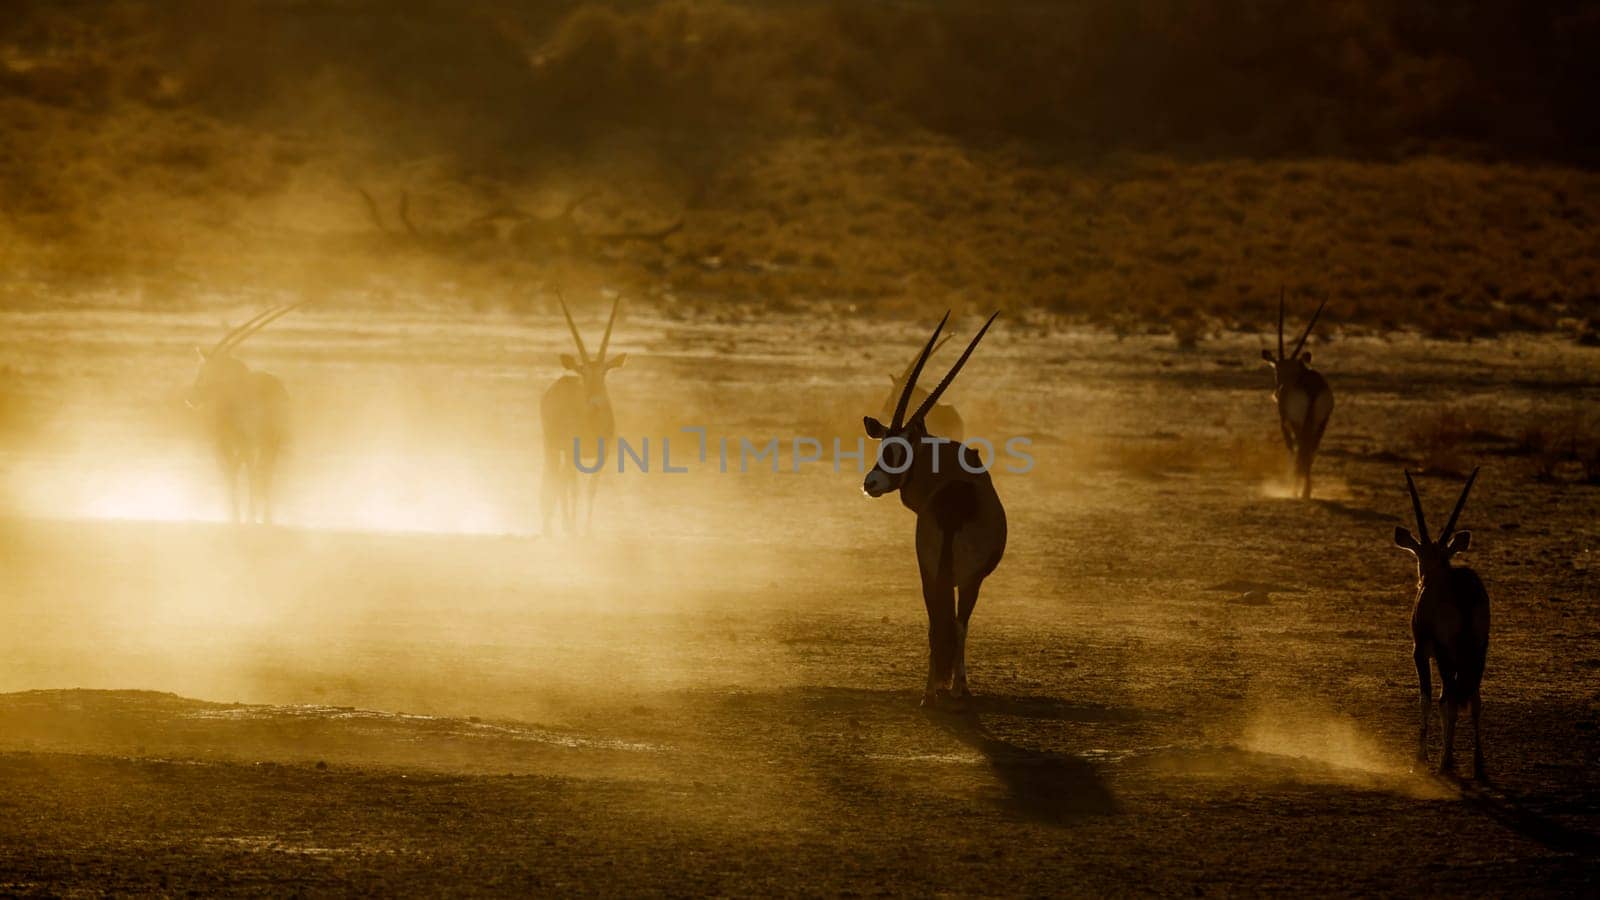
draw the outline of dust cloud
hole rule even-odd
[[[1416,690],[1406,623],[1416,579],[1389,539],[1407,512],[1400,469],[1442,480],[1481,460],[1471,561],[1494,575],[1495,635],[1486,692],[1491,770],[1551,810],[1592,794],[1596,599],[1587,561],[1599,540],[1600,394],[1593,354],[1600,337],[1600,190],[1592,103],[1600,19],[1495,0],[1445,15],[1434,0],[1324,4],[1085,0],[1073,4],[465,1],[26,2],[0,22],[0,793],[35,814],[0,823],[0,885],[74,885],[44,869],[199,859],[214,867],[192,881],[107,881],[111,889],[218,892],[222,872],[365,865],[367,893],[400,893],[421,859],[525,873],[525,894],[580,883],[620,895],[661,888],[662,863],[703,874],[695,893],[857,892],[864,882],[915,892],[1176,893],[1207,889],[1485,892],[1443,871],[1516,870],[1524,888],[1593,859],[1508,842],[1452,785],[1412,772]],[[1032,469],[993,474],[1007,517],[1005,557],[983,586],[967,644],[973,699],[923,711],[928,632],[911,515],[895,497],[863,497],[861,460],[835,458],[946,309],[956,338],[922,376],[934,380],[991,312],[1001,314],[947,395],[971,437],[1027,439]],[[237,348],[236,358],[284,384],[287,431],[269,526],[233,524],[207,424],[185,405],[201,349],[263,309],[303,303]],[[616,308],[608,391],[619,431],[650,463],[599,475],[592,527],[576,535],[545,528],[541,398],[574,350],[563,302],[592,348]],[[1308,504],[1293,500],[1263,349],[1278,296],[1329,302],[1311,346],[1339,396]],[[1323,838],[1355,813],[1374,825],[1331,854]],[[1194,880],[1235,864],[1240,846],[1262,849],[1240,881]],[[1438,852],[1458,854],[1404,886],[1383,879]],[[772,441],[779,454],[741,467],[737,448]],[[1517,810],[1510,827],[1539,841],[1539,811]],[[103,797],[133,824],[104,831]],[[825,448],[802,466],[792,438]]]

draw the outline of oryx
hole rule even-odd
[[[565,301],[557,292],[561,307],[579,355],[561,354],[561,364],[570,372],[556,380],[541,398],[544,458],[541,504],[543,534],[551,534],[550,518],[559,503],[565,532],[571,534],[577,531],[579,461],[594,474],[588,479],[588,510],[584,527],[586,532],[592,523],[597,477],[609,455],[615,454],[615,422],[606,384],[606,373],[625,364],[626,353],[607,358],[607,349],[621,298],[614,301],[596,358],[591,359]],[[598,457],[592,467],[588,460],[591,452]]]
[[[969,695],[965,662],[965,645],[970,620],[983,581],[999,564],[1006,542],[1006,516],[985,462],[974,449],[929,434],[925,419],[966,362],[998,314],[991,316],[944,378],[908,418],[905,413],[922,370],[949,316],[948,311],[912,366],[887,426],[871,416],[863,419],[867,435],[880,441],[877,463],[864,479],[863,491],[872,498],[898,490],[903,504],[916,514],[915,544],[929,626],[929,663],[923,705],[936,702],[946,691],[961,699]]]
[[[1413,657],[1419,679],[1420,699],[1419,760],[1427,760],[1427,736],[1431,710],[1430,657],[1436,662],[1441,683],[1440,701],[1444,732],[1440,772],[1447,773],[1454,770],[1454,738],[1457,715],[1462,702],[1470,705],[1474,742],[1474,776],[1482,780],[1484,771],[1480,726],[1481,699],[1480,688],[1488,649],[1490,620],[1489,599],[1483,582],[1471,568],[1451,566],[1452,556],[1469,549],[1471,532],[1454,530],[1479,470],[1473,469],[1438,540],[1431,539],[1417,489],[1408,470],[1405,475],[1419,533],[1415,536],[1400,525],[1394,529],[1394,543],[1416,556],[1420,585],[1410,621],[1414,645]]]
[[[244,521],[271,522],[271,484],[277,458],[287,437],[287,392],[278,378],[266,372],[254,371],[232,354],[242,342],[272,322],[307,302],[302,301],[270,308],[228,332],[208,351],[196,345],[200,366],[185,402],[206,416],[227,488],[233,521],[241,521],[239,497],[239,469],[244,469],[248,493]]]
[[[930,434],[960,442],[964,437],[964,422],[958,411],[950,404],[936,403],[926,416],[925,425]],[[888,373],[891,387],[881,407],[880,417],[892,419],[892,412],[902,393],[918,357],[913,357],[898,375],[892,372]],[[910,398],[910,404],[921,404],[928,396],[926,391],[915,387]],[[933,353],[937,353],[950,339],[952,335],[944,335],[933,348]]]
[[[1288,355],[1284,354],[1284,299],[1280,293],[1277,356],[1268,349],[1261,350],[1262,358],[1274,369],[1275,385],[1273,396],[1277,406],[1283,438],[1291,456],[1295,491],[1303,489],[1301,496],[1307,500],[1311,497],[1311,466],[1334,406],[1333,394],[1325,378],[1310,367],[1311,352],[1302,348],[1327,302],[1321,303]]]

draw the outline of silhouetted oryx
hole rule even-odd
[[[975,450],[947,440],[930,440],[925,419],[966,362],[998,314],[991,316],[944,378],[908,418],[904,415],[923,368],[949,316],[948,311],[912,366],[888,425],[868,416],[863,419],[867,435],[881,441],[878,460],[863,482],[863,491],[873,498],[898,490],[903,504],[916,514],[915,542],[923,593],[929,621],[929,666],[923,704],[930,704],[947,691],[958,697],[969,696],[964,653],[968,627],[983,581],[999,564],[1006,542],[1006,516],[989,474]]]
[[[1286,356],[1284,352],[1284,300],[1280,294],[1277,357],[1268,349],[1262,349],[1262,358],[1274,369],[1275,383],[1273,397],[1276,402],[1284,441],[1292,459],[1295,491],[1304,488],[1301,497],[1311,498],[1311,467],[1334,406],[1333,394],[1325,378],[1310,367],[1311,353],[1302,349],[1327,300],[1320,305],[1295,344],[1294,350]]]
[[[244,518],[249,521],[271,522],[271,493],[275,464],[287,436],[287,392],[279,379],[269,373],[252,370],[233,353],[245,340],[285,314],[302,305],[305,301],[271,308],[228,332],[210,351],[195,347],[201,365],[186,402],[206,415],[228,491],[232,519],[241,521],[238,484],[239,472],[243,468],[247,481],[247,510]]]
[[[564,300],[557,294],[579,356],[562,354],[560,360],[569,373],[558,379],[544,394],[541,403],[544,451],[543,481],[541,487],[541,509],[544,534],[549,534],[552,514],[559,505],[566,533],[577,532],[578,504],[578,451],[588,467],[590,454],[596,454],[598,468],[588,477],[586,531],[592,523],[594,499],[599,471],[603,470],[606,456],[615,454],[615,422],[606,384],[607,371],[624,365],[626,353],[607,358],[607,349],[620,302],[620,296],[614,301],[596,358],[591,359]]]
[[[1461,703],[1469,703],[1474,733],[1474,776],[1484,778],[1480,723],[1481,701],[1480,688],[1486,660],[1490,622],[1489,599],[1483,582],[1471,568],[1451,566],[1452,557],[1470,547],[1471,532],[1454,530],[1479,470],[1473,469],[1438,540],[1431,540],[1420,498],[1409,472],[1405,473],[1419,534],[1413,535],[1400,525],[1395,528],[1394,543],[1416,556],[1419,582],[1411,623],[1420,693],[1420,719],[1418,759],[1427,760],[1427,735],[1431,709],[1430,657],[1436,661],[1441,683],[1440,703],[1444,727],[1444,744],[1439,771],[1453,772],[1455,725]]]

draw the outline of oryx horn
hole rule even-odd
[[[1405,476],[1414,511],[1420,539],[1423,544],[1430,543],[1430,538],[1421,501],[1413,480],[1408,470],[1404,471]]]
[[[557,287],[556,292],[565,318],[575,342],[581,362],[587,364],[590,360],[578,329],[573,320],[561,290]]]
[[[308,300],[301,300],[296,302],[271,308],[258,314],[239,326],[229,331],[215,346],[212,351],[213,354],[225,349],[230,350],[287,313],[309,302]]]
[[[607,349],[612,330],[620,304],[621,296],[620,294],[614,299],[613,306],[602,339],[599,349],[598,358],[598,362],[604,364],[606,357]]]
[[[1000,312],[996,311],[989,318],[971,341],[968,346],[944,378],[928,396],[912,417],[912,420],[918,420],[931,410],[947,387],[951,384],[989,328],[998,316]]]
[[[1465,484],[1452,513],[1441,535],[1441,540],[1448,541],[1454,532],[1457,521],[1464,507],[1469,493],[1478,474],[1479,470],[1476,466]]]
[[[1278,326],[1277,330],[1278,342],[1277,351],[1279,360],[1284,359],[1284,335],[1285,299],[1285,293],[1284,288],[1280,287],[1280,299],[1278,317]]]
[[[1297,357],[1304,345],[1326,304],[1328,299],[1324,298],[1299,338],[1290,357],[1291,358]]]
[[[896,383],[904,383],[909,376],[912,369],[916,362],[916,357],[909,361],[902,371]],[[934,346],[930,354],[938,352],[943,346],[949,342],[953,335],[943,335]]]
[[[901,395],[897,403],[890,426],[892,430],[900,428],[904,421],[904,414],[917,381],[938,338],[950,315],[950,311],[947,310],[917,358],[905,383],[902,387]]]

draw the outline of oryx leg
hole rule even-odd
[[[1481,782],[1486,779],[1484,762],[1482,750],[1480,725],[1481,703],[1481,693],[1475,691],[1470,700],[1470,710],[1473,732],[1474,765],[1473,763],[1474,777]]]
[[[931,572],[924,568],[922,583],[924,600],[929,622],[928,638],[929,646],[927,683],[921,703],[925,706],[937,703],[940,693],[948,689],[955,641],[954,599],[952,585],[935,569]]]
[[[1326,426],[1326,420],[1320,423],[1315,423],[1308,421],[1302,429],[1304,439],[1300,442],[1297,454],[1297,477],[1303,480],[1303,499],[1310,499],[1312,494],[1311,477],[1311,469]]]
[[[592,526],[595,498],[599,482],[600,473],[596,472],[586,478],[586,510],[583,531],[584,535],[590,533]]]
[[[1450,679],[1444,679],[1446,683],[1441,702],[1443,725],[1443,751],[1439,768],[1440,773],[1450,773],[1454,771],[1454,740],[1459,708],[1459,702],[1450,689]]]
[[[1418,644],[1414,650],[1414,660],[1419,680],[1420,702],[1419,740],[1417,758],[1423,761],[1427,760],[1429,722],[1431,717],[1431,675],[1427,650]]]
[[[953,695],[959,698],[970,697],[965,658],[965,649],[969,628],[970,619],[976,604],[983,579],[981,576],[960,585],[958,591],[958,603],[954,628],[954,674],[952,690]]]
[[[569,473],[561,488],[560,505],[563,534],[570,535],[576,534],[578,485],[578,476],[574,473]]]
[[[272,520],[271,496],[277,458],[277,448],[269,448],[262,452],[252,473],[253,513],[264,524],[271,524]]]
[[[228,498],[231,521],[236,523],[240,522],[240,508],[238,492],[238,469],[239,461],[231,452],[223,451],[219,455],[219,465]]]
[[[1280,425],[1287,453],[1290,469],[1291,493],[1298,492],[1298,469],[1297,464],[1298,456],[1296,435],[1288,417],[1280,417]]]
[[[544,454],[543,469],[540,489],[541,533],[547,536],[551,534],[551,520],[565,492],[564,480],[567,475],[560,461],[560,452],[547,443]]]
[[[256,524],[258,512],[257,495],[257,467],[255,463],[247,461],[243,468],[244,493],[245,503],[244,521],[248,524]]]

